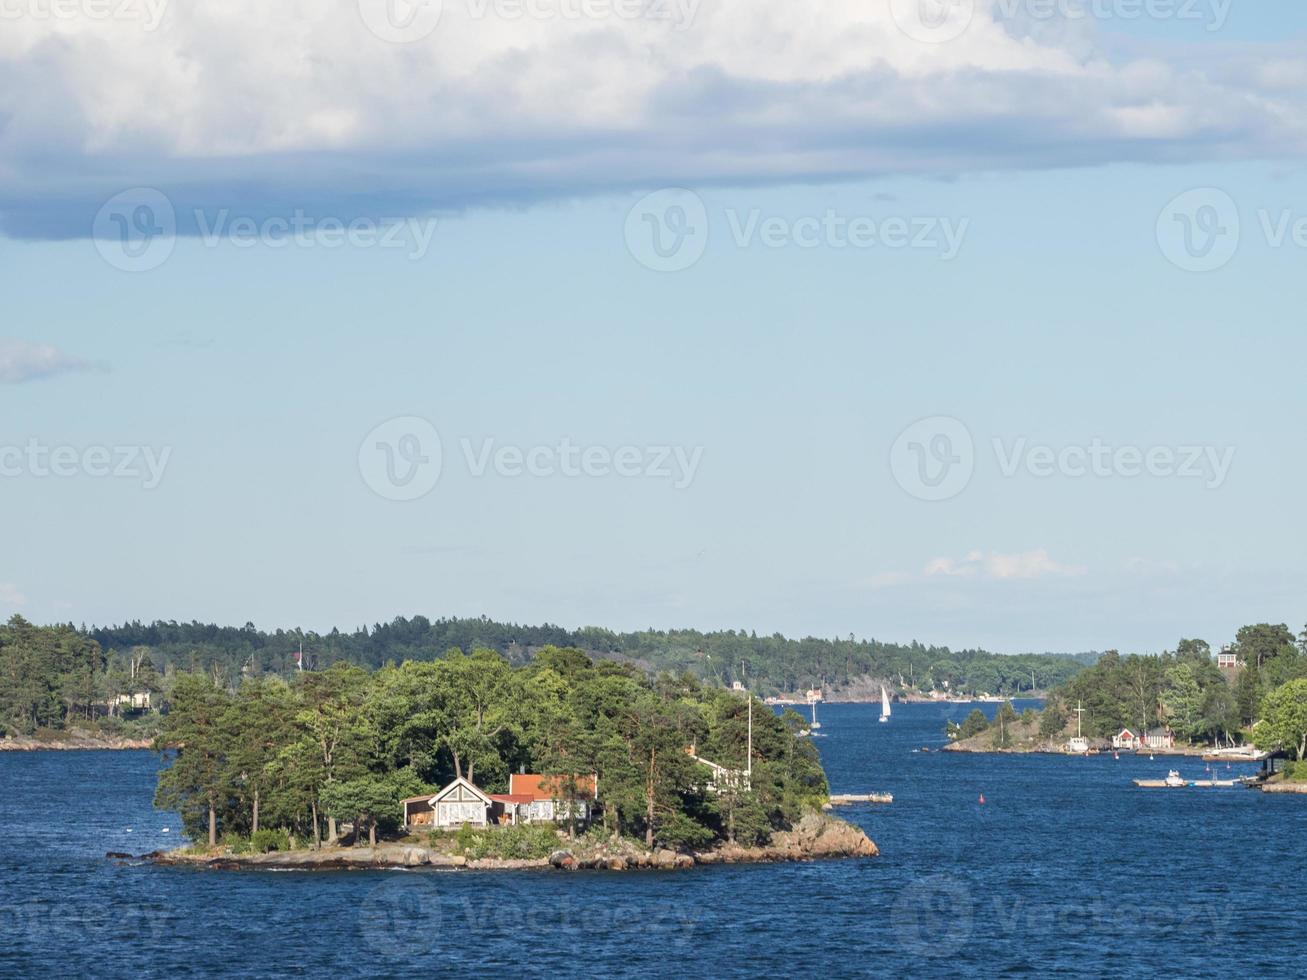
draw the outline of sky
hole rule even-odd
[[[1250,621],[1303,626],[1307,406],[1299,287],[1307,260],[1307,12],[1300,3],[1142,0],[893,0],[809,3],[454,0],[414,7],[362,0],[289,4],[3,0],[0,28],[0,616],[94,624],[154,618],[343,630],[415,613],[619,628],[725,628],[1027,651],[1159,651],[1193,635],[1219,646]]]

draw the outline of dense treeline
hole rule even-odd
[[[210,675],[190,674],[177,678],[159,744],[182,746],[160,778],[156,803],[181,814],[189,834],[197,840],[250,836],[269,827],[287,830],[303,841],[335,836],[342,820],[371,837],[394,830],[401,816],[400,799],[438,788],[459,775],[490,791],[506,791],[510,771],[528,770],[556,775],[565,787],[576,775],[597,773],[601,790],[600,824],[609,832],[641,838],[648,844],[702,846],[720,838],[759,842],[823,800],[828,788],[813,745],[793,734],[803,721],[791,711],[783,718],[755,702],[752,714],[752,759],[747,758],[750,700],[687,676],[651,679],[632,665],[592,660],[579,650],[548,646],[527,665],[515,667],[494,650],[450,651],[440,660],[387,666],[371,673],[348,663],[298,675],[289,683],[277,677],[248,677],[233,691],[214,684]],[[693,745],[700,756],[732,769],[752,768],[751,790],[735,787],[720,795],[707,791],[709,772],[685,751]]]
[[[29,735],[41,729],[62,729],[76,723],[114,721],[121,714],[123,698],[157,692],[163,684],[145,647],[105,653],[97,642],[71,626],[37,627],[16,615],[0,628],[0,735],[14,734]]]
[[[302,644],[308,667],[320,670],[340,661],[371,669],[408,660],[434,660],[449,649],[494,649],[514,665],[528,662],[534,651],[546,646],[577,648],[594,657],[632,661],[650,672],[689,673],[707,682],[728,686],[736,679],[760,694],[790,693],[820,686],[837,692],[861,681],[883,682],[897,690],[939,690],[991,694],[1050,689],[1072,677],[1096,655],[999,655],[977,650],[952,651],[944,647],[893,644],[872,640],[806,638],[798,640],[739,631],[703,632],[688,630],[619,633],[594,627],[571,631],[555,626],[520,626],[482,618],[429,620],[418,615],[348,632],[259,631],[251,623],[239,628],[192,623],[132,623],[89,630],[89,636],[107,651],[150,647],[157,663],[189,671],[225,672],[232,679],[242,673],[275,673],[287,676],[295,669],[296,655]]]

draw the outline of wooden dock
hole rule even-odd
[[[829,799],[829,805],[834,806],[852,805],[861,803],[884,804],[889,804],[893,802],[893,794],[885,793],[873,793],[869,794],[832,794]]]

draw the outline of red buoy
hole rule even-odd
[[[979,801],[978,801],[980,805],[984,805],[986,801],[984,796],[982,792],[979,797]]]

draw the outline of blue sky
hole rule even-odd
[[[683,147],[666,143],[666,105],[623,130],[594,108],[584,141],[540,107],[516,103],[498,147],[469,129],[463,160],[536,159],[538,167],[467,166],[450,182],[451,146],[395,121],[297,148],[286,118],[321,118],[322,106],[290,98],[215,129],[173,122],[148,138],[149,152],[109,153],[140,109],[77,104],[107,120],[95,140],[41,131],[13,104],[0,131],[0,273],[6,303],[0,343],[1,614],[93,623],[151,617],[346,628],[413,612],[622,627],[727,627],[1031,650],[1160,649],[1193,634],[1219,644],[1247,621],[1304,623],[1304,530],[1295,507],[1304,482],[1303,330],[1293,287],[1307,258],[1307,200],[1290,79],[1303,61],[1300,11],[1233,9],[1216,40],[1184,24],[1096,22],[1074,42],[1040,35],[1030,66],[1002,67],[1008,47],[957,51],[921,75],[913,45],[891,51],[879,78],[914,106],[982,86],[998,104],[903,119],[883,104],[851,123],[877,96],[856,81],[805,83],[828,39],[800,33],[815,54],[777,67],[760,104],[777,110],[770,143],[734,101],[744,90],[734,52],[711,44],[728,7],[700,14],[697,56],[718,67],[720,104],[694,100]],[[115,193],[145,186],[164,194],[182,234],[158,236],[167,257],[137,273],[111,233],[88,237]],[[236,217],[293,217],[300,210],[318,229],[305,245],[279,235],[193,234]],[[363,238],[339,247],[322,219],[401,221],[394,248]],[[0,79],[20,77],[36,55],[0,47]],[[75,457],[64,476],[31,459],[32,447]],[[672,244],[684,220],[695,233],[664,262],[648,232]],[[1076,465],[1094,445],[1114,454],[1099,475]],[[563,440],[593,461],[567,476]],[[1070,51],[1083,76],[1039,67]],[[101,445],[123,475],[97,475]],[[1147,102],[1113,101],[1151,84]],[[396,478],[418,454],[416,484]],[[139,192],[118,213],[134,221]],[[149,43],[169,43],[167,19]],[[548,39],[531,51],[551,65]]]

